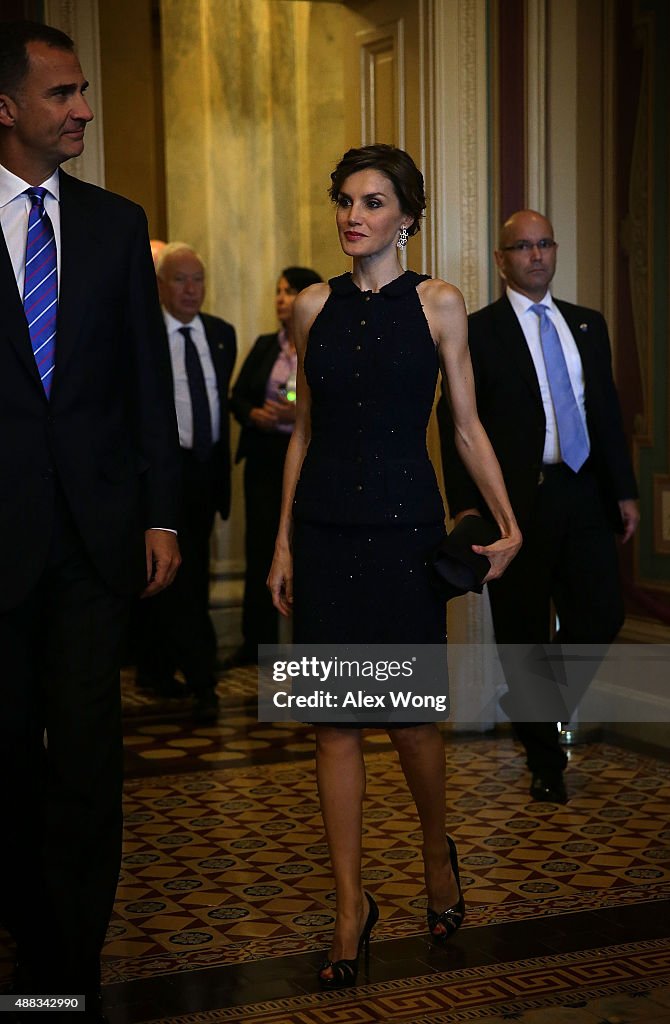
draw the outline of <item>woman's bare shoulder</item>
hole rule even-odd
[[[330,286],[324,282],[320,282],[311,285],[301,291],[295,299],[294,310],[295,315],[299,316],[304,322],[314,318],[323,307],[329,296],[331,291]]]
[[[464,298],[457,287],[439,278],[431,278],[419,284],[418,291],[424,305],[428,305],[437,313],[455,313],[465,309]]]

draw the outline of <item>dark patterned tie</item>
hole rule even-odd
[[[52,224],[44,206],[45,187],[34,187],[26,190],[32,204],[29,214],[25,266],[24,296],[23,301],[34,355],[39,373],[46,395],[50,396],[55,364],[56,331],[58,292],[56,244]]]
[[[191,328],[183,327],[178,329],[183,336],[185,341],[184,353],[186,373],[190,392],[192,412],[192,450],[196,458],[200,461],[206,461],[210,455],[212,444],[212,433],[211,416],[205,380],[201,362],[197,349],[191,337]]]
[[[576,473],[588,458],[589,446],[587,435],[578,407],[572,387],[565,358],[557,330],[547,313],[548,307],[542,304],[535,304],[529,307],[539,318],[540,336],[550,391],[555,412],[562,459]]]

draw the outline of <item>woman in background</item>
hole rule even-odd
[[[224,662],[224,667],[257,663],[257,644],[276,644],[278,640],[278,617],[266,585],[268,568],[272,561],[280,511],[284,460],[295,420],[295,389],[297,358],[292,332],[292,308],[296,297],[303,288],[323,280],[313,269],[295,266],[283,269],[277,282],[275,302],[280,331],[259,336],[244,362],[232,391],[231,408],[242,429],[235,462],[245,459],[244,476],[245,513],[245,547],[246,567],[242,625],[243,645]]]
[[[444,533],[444,509],[426,446],[426,431],[433,404],[439,367],[453,413],[457,448],[499,527],[501,539],[489,546],[472,546],[491,561],[487,579],[499,577],[522,543],[496,459],[477,415],[464,303],[460,291],[445,282],[402,270],[397,252],[418,229],[425,205],[423,177],[408,154],[392,146],[374,145],[348,151],[330,176],[341,249],[353,259],[352,272],[305,290],[295,302],[294,325],[298,359],[297,415],[285,465],[281,520],[268,584],[280,613],[295,612],[294,641],[309,644],[444,644],[446,640],[446,601],[431,579],[429,556]],[[336,918],[331,948],[317,975],[325,988],[355,984],[361,948],[366,948],[379,912],[374,900],[361,886],[362,811],[365,783],[361,728],[332,723],[316,725],[316,760],[319,797],[335,880]],[[445,833],[446,813],[444,741],[436,723],[387,727],[418,811],[423,837],[422,849],[428,905],[428,927],[433,940],[444,941],[459,927],[466,912],[458,878],[456,845]]]

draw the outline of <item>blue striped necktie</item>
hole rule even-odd
[[[46,189],[42,187],[33,187],[26,190],[32,204],[29,214],[26,250],[24,292],[23,304],[28,324],[32,347],[38,370],[47,398],[50,396],[55,362],[56,329],[58,292],[56,243],[52,224],[44,205]]]
[[[576,473],[581,467],[589,456],[589,443],[584,424],[574,395],[562,346],[555,326],[547,314],[548,307],[542,304],[535,304],[529,307],[539,318],[540,338],[551,396],[556,418],[562,460]]]

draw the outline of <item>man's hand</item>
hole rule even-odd
[[[622,542],[625,543],[632,537],[640,521],[640,514],[637,500],[631,499],[625,499],[618,502],[624,528]]]
[[[148,584],[140,597],[149,597],[164,589],[171,584],[181,563],[181,558],[176,535],[170,531],[159,529],[150,529],[145,532],[146,566]]]

